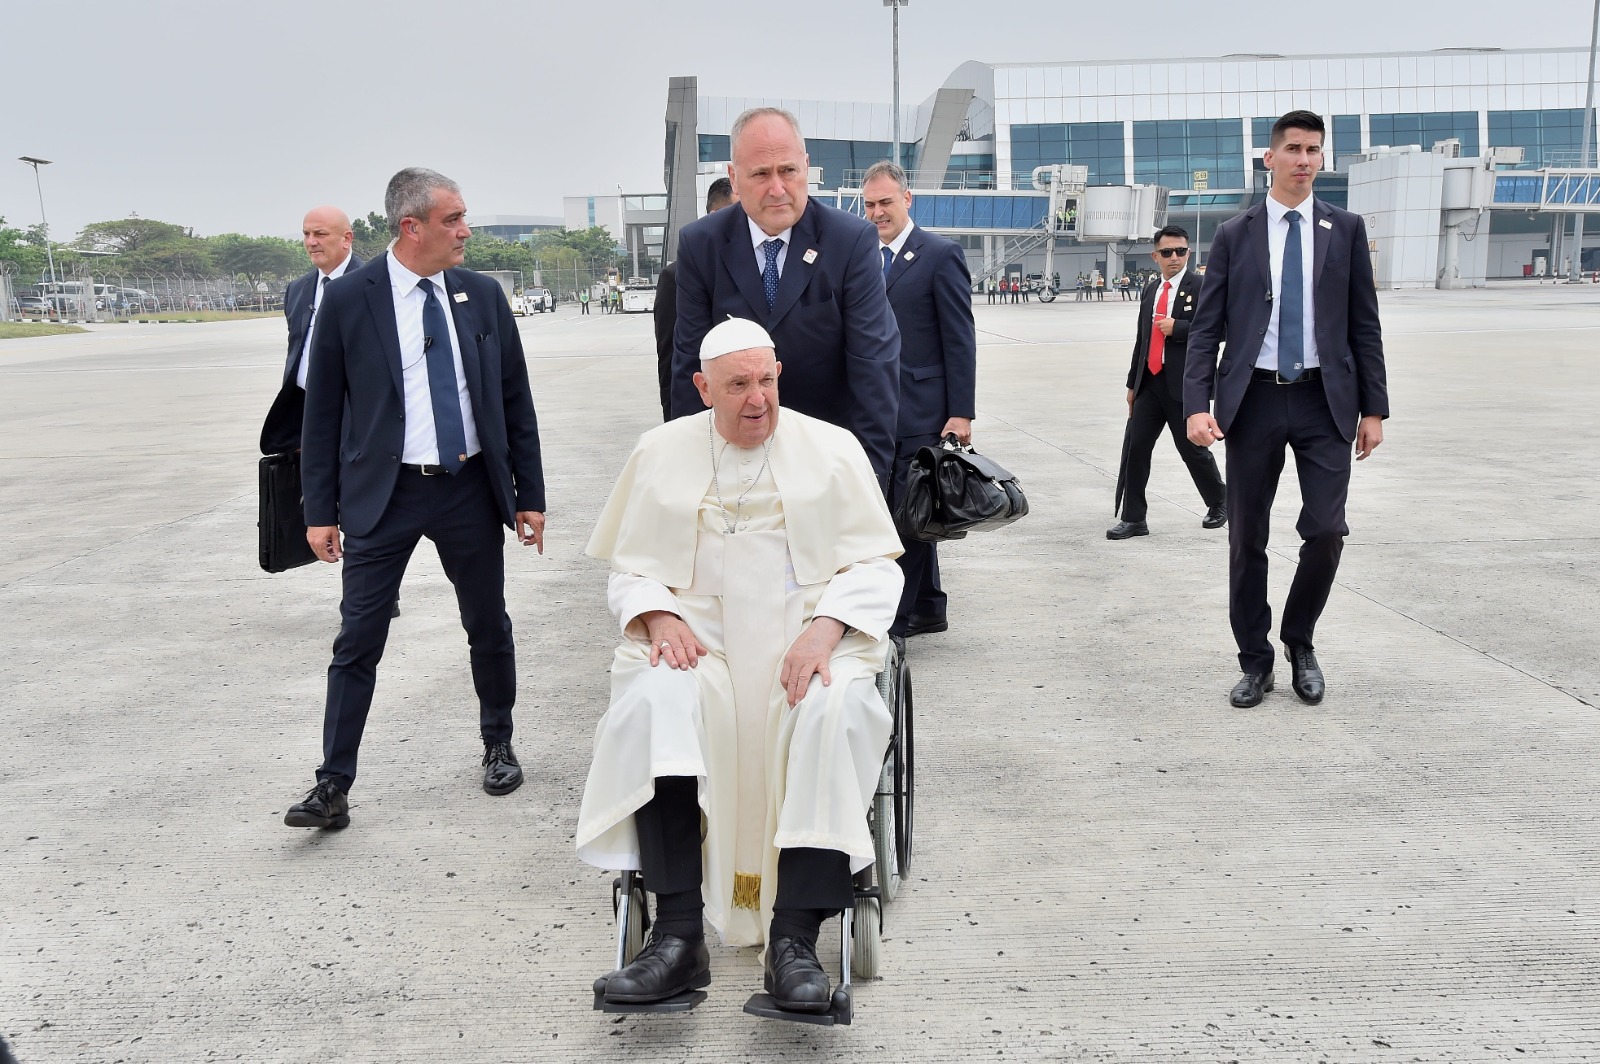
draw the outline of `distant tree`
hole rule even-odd
[[[192,229],[156,220],[131,217],[125,219],[93,223],[84,227],[73,246],[84,250],[111,253],[116,257],[106,263],[127,272],[207,274],[215,269],[206,241],[194,236]]]
[[[205,238],[212,262],[224,272],[243,277],[252,284],[267,280],[285,280],[306,270],[307,262],[302,246],[294,241],[273,237],[251,237],[235,233],[229,233]]]
[[[371,260],[384,252],[390,240],[386,218],[376,211],[368,213],[365,219],[359,217],[352,220],[353,245],[355,253],[364,260]]]
[[[45,250],[41,226],[34,226],[24,230],[7,227],[4,218],[0,216],[0,262],[10,262],[15,268],[15,275],[21,283],[30,284],[47,273],[48,261]]]
[[[88,250],[121,254],[131,253],[153,244],[191,238],[191,232],[182,226],[150,219],[132,217],[126,219],[93,223],[84,227],[75,243]]]

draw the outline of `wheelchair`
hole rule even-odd
[[[780,1009],[767,993],[755,993],[744,1006],[744,1011],[757,1017],[823,1025],[849,1025],[853,1018],[852,975],[865,980],[879,976],[884,909],[894,901],[911,866],[913,847],[914,766],[913,691],[904,638],[893,637],[884,669],[876,677],[878,689],[893,718],[892,733],[867,818],[875,850],[874,863],[856,874],[854,882],[855,905],[842,913],[838,979],[828,1013],[805,1013]],[[625,870],[612,882],[612,900],[617,929],[616,971],[628,966],[644,946],[649,926],[648,905],[642,876],[637,870]],[[691,990],[664,1001],[637,1005],[605,1002],[604,991],[608,976],[601,976],[594,984],[594,1010],[613,1013],[669,1013],[690,1011],[706,999],[706,990]]]

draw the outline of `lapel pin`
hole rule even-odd
[[[1326,219],[1321,219],[1318,224],[1323,228],[1330,229],[1332,228],[1331,222]]]
[[[455,302],[460,303],[464,303],[468,301],[468,294],[465,292],[456,292],[453,297]]]
[[[814,249],[808,249],[805,253],[803,257],[804,262],[809,265],[814,263],[818,256],[818,251]]]
[[[915,258],[915,253],[908,251],[903,255],[904,259],[908,262]]]

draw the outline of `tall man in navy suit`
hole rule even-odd
[[[1195,485],[1208,509],[1201,525],[1210,530],[1226,524],[1225,487],[1210,451],[1189,441],[1183,411],[1182,393],[1187,339],[1204,277],[1188,268],[1189,246],[1186,230],[1170,224],[1157,232],[1152,257],[1159,271],[1142,295],[1131,365],[1126,384],[1129,415],[1123,472],[1125,487],[1120,521],[1106,532],[1108,540],[1121,540],[1148,534],[1146,488],[1150,473],[1152,452],[1162,430],[1168,429]]]
[[[672,378],[672,414],[676,419],[706,409],[694,383],[702,339],[712,326],[730,317],[756,321],[774,338],[777,357],[784,364],[784,405],[851,430],[859,439],[886,493],[896,451],[900,336],[885,293],[877,230],[860,217],[808,200],[808,157],[797,121],[788,111],[757,107],[738,116],[730,133],[731,176],[738,203],[685,226],[679,239],[677,311]]]
[[[347,794],[355,778],[358,750],[389,628],[389,610],[409,558],[422,537],[431,538],[457,595],[479,707],[486,792],[508,795],[524,778],[511,745],[516,676],[511,622],[504,607],[503,523],[542,553],[545,503],[538,430],[519,333],[501,287],[491,280],[459,268],[469,235],[465,204],[455,183],[428,169],[405,169],[390,179],[384,203],[394,243],[389,252],[327,288],[312,344],[302,448],[302,477],[308,541],[322,561],[343,561],[342,623],[329,671],[322,760],[313,790],[284,817],[290,826],[343,827],[349,823]]]
[[[893,491],[895,502],[903,490],[910,465],[918,450],[950,434],[970,444],[975,407],[976,347],[970,275],[962,249],[952,240],[920,230],[910,218],[912,196],[904,169],[892,161],[881,161],[867,170],[861,187],[866,218],[877,227],[886,293],[899,327],[901,340],[899,403]],[[940,584],[935,544],[902,538],[904,552],[899,559],[906,581],[891,634],[907,636],[947,630],[947,597]]]
[[[283,309],[288,327],[288,350],[281,388],[263,425],[260,444],[263,454],[280,454],[300,448],[308,364],[309,342],[325,288],[330,281],[362,267],[364,261],[352,253],[353,233],[347,216],[337,208],[323,205],[308,212],[303,219],[303,244],[314,268],[287,285]]]
[[[1326,684],[1314,651],[1314,628],[1332,589],[1348,527],[1344,519],[1353,452],[1362,461],[1381,443],[1389,408],[1380,321],[1365,225],[1360,217],[1313,198],[1311,185],[1322,165],[1325,129],[1322,119],[1309,111],[1292,111],[1276,121],[1264,160],[1273,177],[1268,199],[1219,226],[1207,266],[1206,281],[1189,338],[1184,394],[1188,437],[1203,448],[1226,436],[1227,500],[1230,523],[1229,613],[1243,675],[1229,696],[1234,707],[1256,706],[1274,686],[1271,609],[1267,601],[1267,553],[1270,513],[1287,446],[1294,452],[1302,499],[1297,530],[1303,542],[1280,628],[1296,694],[1308,704],[1322,701]]]

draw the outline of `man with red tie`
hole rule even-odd
[[[1227,523],[1224,483],[1212,453],[1188,440],[1182,398],[1187,338],[1204,277],[1188,268],[1189,245],[1186,230],[1170,224],[1157,232],[1152,258],[1160,271],[1143,292],[1127,387],[1129,418],[1124,471],[1125,485],[1120,521],[1105,533],[1112,541],[1148,535],[1146,490],[1153,448],[1163,427],[1167,428],[1208,510],[1201,526],[1212,530]]]

